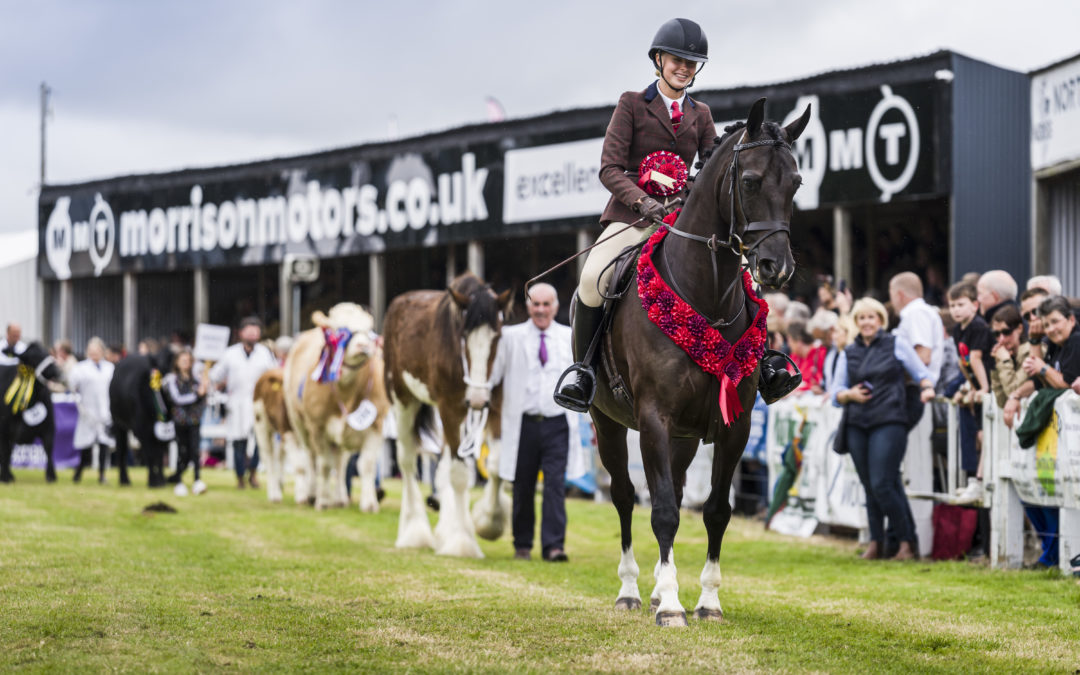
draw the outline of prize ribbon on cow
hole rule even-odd
[[[34,371],[23,364],[19,364],[16,377],[5,394],[4,403],[11,407],[12,411],[17,414],[26,409],[32,397],[36,381]]]
[[[638,172],[638,186],[653,197],[666,197],[674,195],[682,191],[686,184],[688,172],[685,162],[676,154],[669,151],[655,151],[646,156],[639,165]]]
[[[337,381],[340,376],[340,372],[347,346],[352,337],[352,332],[347,328],[343,327],[333,330],[323,326],[323,331],[325,343],[319,361],[313,374],[313,379],[323,383]]]

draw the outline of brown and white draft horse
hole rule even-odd
[[[512,298],[509,289],[498,295],[478,277],[468,272],[455,278],[446,291],[413,291],[396,297],[388,307],[384,324],[385,343],[386,385],[398,423],[398,461],[403,481],[397,548],[434,548],[437,554],[464,557],[484,557],[475,538],[477,533],[488,539],[498,539],[506,525],[510,501],[502,491],[498,475],[494,470],[474,513],[468,513],[468,471],[462,455],[462,437],[469,422],[477,427],[470,450],[479,449],[482,433],[489,445],[488,466],[498,466],[500,389],[491,387],[490,377],[505,312]],[[443,427],[442,457],[437,476],[441,505],[438,522],[433,536],[415,473],[419,426],[430,422],[432,409],[437,411]],[[488,410],[485,429],[479,428],[483,410]]]
[[[632,406],[619,402],[605,368],[597,368],[597,390],[590,413],[595,423],[600,457],[611,478],[611,497],[620,517],[622,557],[617,571],[622,583],[615,607],[628,611],[642,607],[637,584],[639,569],[632,552],[631,527],[634,493],[627,465],[626,428],[639,429],[642,455],[652,505],[651,522],[660,552],[650,604],[659,626],[687,626],[686,614],[679,600],[673,549],[686,473],[701,439],[713,438],[715,445],[710,494],[702,513],[708,536],[707,559],[700,578],[702,591],[694,614],[701,620],[723,620],[718,590],[721,579],[718,556],[731,513],[728,497],[733,475],[750,433],[750,415],[745,412],[725,427],[718,404],[719,383],[653,324],[635,296],[613,308],[610,357],[632,396]],[[698,174],[680,216],[652,258],[660,274],[733,345],[752,323],[758,307],[748,300],[741,283],[743,257],[754,280],[767,287],[781,287],[795,272],[789,233],[793,197],[802,180],[790,147],[805,128],[811,109],[785,128],[764,120],[764,98],[753,104],[746,124],[735,125],[718,143]],[[736,391],[743,410],[752,410],[760,371],[740,380]]]

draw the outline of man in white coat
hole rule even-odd
[[[553,321],[559,305],[555,289],[547,284],[535,284],[526,303],[531,320],[503,328],[493,369],[493,382],[503,382],[502,443],[499,465],[499,477],[513,482],[512,528],[516,558],[530,560],[535,528],[535,494],[539,470],[544,474],[541,532],[541,553],[544,561],[566,562],[565,543],[566,520],[565,501],[565,477],[576,478],[584,472],[578,429],[579,416],[560,407],[552,399],[556,384],[562,372],[574,362],[571,349],[571,328]]]
[[[241,321],[239,332],[240,341],[230,346],[219,361],[210,370],[210,380],[226,391],[227,397],[225,422],[227,439],[233,447],[234,467],[238,481],[238,488],[245,488],[245,473],[248,473],[247,484],[257,489],[256,471],[259,461],[259,450],[253,438],[251,442],[254,446],[249,467],[247,448],[254,424],[253,394],[257,380],[266,371],[277,367],[277,360],[268,348],[260,343],[261,333],[261,323],[257,317],[248,317]]]
[[[113,444],[108,429],[111,423],[109,388],[114,373],[114,365],[105,359],[105,344],[99,337],[89,339],[86,350],[87,358],[73,367],[68,378],[69,389],[77,395],[77,407],[78,415],[73,444],[80,454],[80,464],[74,469],[73,482],[80,482],[83,469],[91,464],[94,444],[98,445],[99,461],[99,482],[104,483],[108,455]]]

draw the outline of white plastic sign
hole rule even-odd
[[[197,327],[193,355],[196,360],[203,361],[217,361],[221,359],[228,346],[231,330],[226,326],[207,324],[199,324]]]
[[[363,431],[369,428],[375,422],[378,412],[376,407],[370,400],[364,399],[357,408],[357,409],[348,415],[346,419],[348,425],[353,429],[357,431]]]
[[[166,442],[174,440],[175,436],[175,430],[173,422],[169,421],[170,422],[155,422],[154,427],[154,435],[159,441]]]

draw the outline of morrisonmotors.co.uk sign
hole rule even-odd
[[[231,180],[180,181],[173,177],[166,186],[125,185],[125,178],[95,190],[88,189],[43,193],[40,207],[41,229],[39,272],[43,278],[66,279],[127,271],[278,263],[286,252],[306,252],[328,257],[385,250],[391,248],[465,238],[468,232],[442,234],[451,226],[464,229],[489,220],[488,197],[489,168],[479,166],[474,152],[457,155],[458,167],[435,174],[430,165],[444,163],[412,154],[397,156],[374,172],[368,163],[346,164],[328,169],[292,168]]]

